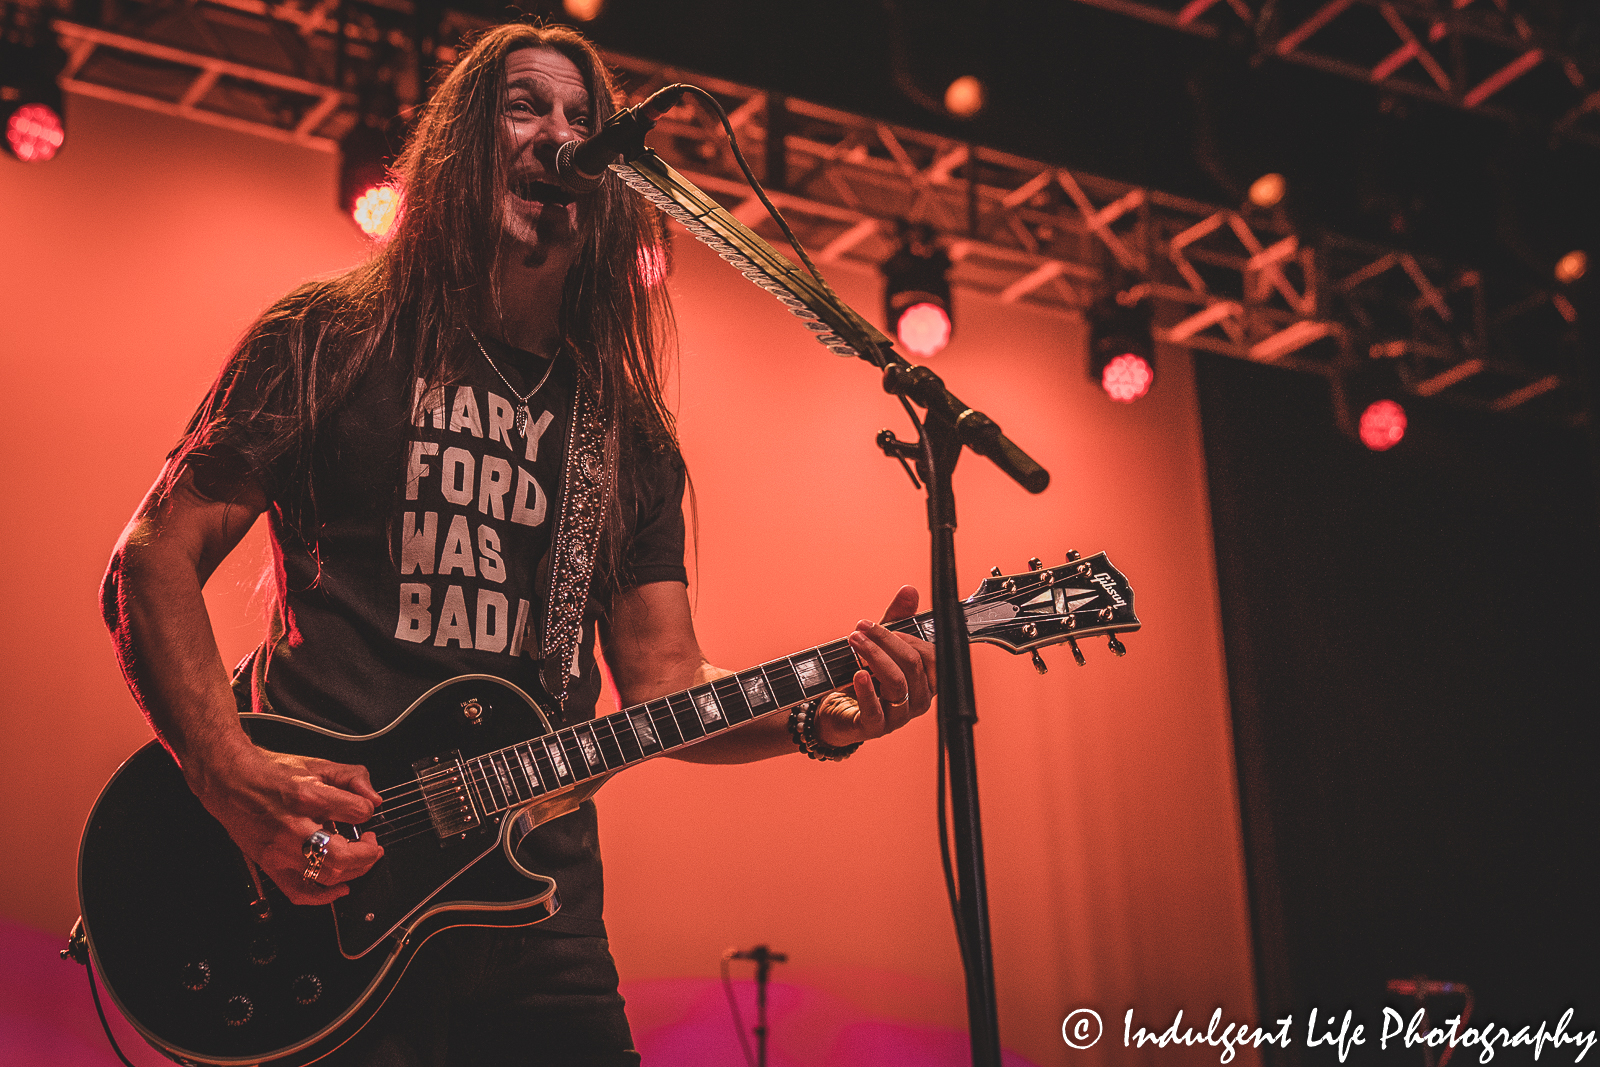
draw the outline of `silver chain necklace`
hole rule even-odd
[[[534,387],[525,394],[518,394],[515,389],[488,353],[485,347],[470,326],[467,326],[469,334],[490,366],[501,379],[519,402],[514,422],[514,431],[526,439],[528,425],[531,419],[530,400],[547,382],[553,370],[556,360],[554,356],[549,359],[545,372]]]

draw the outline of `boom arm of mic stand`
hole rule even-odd
[[[929,416],[954,427],[960,443],[990,460],[1031,494],[1042,492],[1049,484],[1049,473],[1000,431],[999,425],[949,392],[935,373],[909,363],[893,349],[893,342],[812,275],[800,268],[648,149],[625,162],[611,165],[625,183],[676,220],[752,282],[778,298],[816,334],[818,341],[837,355],[859,357],[884,370],[884,390],[907,397],[926,409]]]

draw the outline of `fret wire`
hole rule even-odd
[[[617,737],[615,727],[609,715],[596,720],[596,726],[604,726],[605,735],[596,730],[598,744],[609,769],[614,769],[626,766],[628,762]],[[608,734],[610,747],[616,753],[614,765],[612,756],[607,750],[607,738]]]
[[[481,760],[474,758],[470,764],[474,773],[474,778],[486,800],[485,813],[490,814],[501,810],[501,806],[495,798],[492,786],[488,779],[487,773],[481,764]]]
[[[570,728],[562,732],[560,743],[566,752],[568,764],[573,771],[573,776],[575,781],[586,779],[591,776],[591,772],[587,757],[583,752],[575,731]]]
[[[725,720],[730,727],[749,720],[753,715],[738,674],[718,679],[712,682],[713,691],[717,693]],[[737,698],[737,707],[733,704]]]
[[[825,669],[832,684],[836,687],[847,684],[853,677],[861,662],[847,640],[838,640],[820,648]],[[835,671],[843,671],[842,675]]]
[[[773,697],[779,707],[787,707],[800,702],[805,697],[804,686],[800,683],[798,674],[789,658],[785,657],[782,662],[786,666],[790,677],[786,679],[780,679],[775,685],[772,692]],[[791,688],[794,693],[794,699],[789,699]],[[772,675],[768,672],[769,681]]]
[[[552,733],[541,738],[540,743],[553,768],[558,781],[563,786],[570,784],[573,776],[558,734]]]
[[[661,750],[660,740],[653,720],[646,705],[638,705],[628,713],[628,724],[640,750],[640,758],[642,759],[654,754],[650,749]],[[644,728],[641,732],[641,722]]]
[[[574,726],[574,736],[577,738],[592,776],[604,773],[609,768],[591,721]],[[588,742],[587,746],[583,743],[586,737]]]
[[[713,683],[706,683],[688,691],[694,714],[704,733],[709,736],[712,732],[728,728],[730,724],[726,711]],[[708,724],[705,717],[707,702],[714,717]],[[703,694],[696,697],[696,693]]]
[[[748,686],[741,680],[741,690],[747,707],[753,716],[761,713],[759,709],[766,704],[774,704],[771,683],[764,668],[759,666],[739,675],[742,680],[748,678]],[[761,700],[751,700],[752,688],[762,695]]]
[[[631,765],[641,759],[643,754],[632,730],[631,718],[623,711],[608,717],[613,735],[623,759],[624,766]]]
[[[808,696],[815,696],[828,688],[827,677],[827,665],[822,662],[821,648],[808,648],[802,653],[789,657],[789,663],[795,670],[795,679],[800,685],[800,692]],[[814,677],[815,670],[821,670],[824,681],[806,681],[802,671],[802,667]],[[819,685],[823,687],[813,692],[813,687]]]
[[[530,746],[535,763],[539,768],[542,779],[552,783],[548,791],[553,792],[560,788],[562,784],[560,776],[550,759],[549,754],[543,743],[543,737],[532,739]]]
[[[524,788],[517,780],[515,769],[503,749],[497,756],[499,763],[504,769],[505,778],[513,795],[518,803],[526,800],[530,797],[525,795]]]
[[[531,742],[524,742],[513,747],[524,773],[533,785],[535,794],[542,794],[550,791],[539,775],[537,764],[534,762]]]
[[[767,668],[773,664],[762,664],[758,669],[762,677],[768,701],[772,704],[773,709],[784,706],[777,687],[773,681],[771,673]]]
[[[489,769],[493,772],[495,781],[498,785],[502,796],[505,800],[507,808],[513,805],[513,798],[509,776],[502,764],[497,758],[498,753],[490,753],[485,755]]]
[[[526,776],[517,760],[513,749],[507,748],[498,751],[498,755],[505,767],[507,776],[515,791],[519,802],[530,799],[533,795]]]
[[[645,754],[643,745],[636,732],[631,715],[626,711],[621,711],[612,716],[613,730],[626,763],[631,764],[643,759]],[[621,730],[617,730],[618,720],[620,720]]]
[[[682,743],[682,737],[677,728],[670,705],[666,700],[659,698],[644,706],[654,726],[657,740],[663,752]],[[670,724],[671,732],[663,731],[663,723]]]
[[[487,770],[491,775],[491,785],[497,787],[502,801],[502,807],[509,808],[512,804],[512,798],[507,788],[507,783],[502,770],[496,763],[492,752],[483,757]]]
[[[604,724],[605,731],[603,736],[597,728],[597,739],[607,763],[608,769],[618,769],[626,766],[628,762],[620,744],[614,724],[609,716],[597,721],[597,725]],[[608,737],[611,749],[615,752],[615,764],[611,754],[607,749],[607,741]]]
[[[679,694],[668,695],[665,699],[673,713],[674,723],[685,743],[702,738],[708,733],[700,718],[700,708],[691,694],[695,691],[691,689]],[[685,706],[681,708],[674,704],[674,696]],[[686,729],[686,717],[688,725]]]

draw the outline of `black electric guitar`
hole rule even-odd
[[[558,909],[556,883],[524,866],[518,848],[533,827],[574,810],[615,772],[848,685],[859,665],[847,642],[842,639],[578,725],[554,731],[540,703],[515,686],[486,675],[463,676],[437,686],[378,734],[351,737],[272,715],[244,715],[251,739],[266,748],[365,766],[386,802],[363,826],[335,825],[349,839],[371,830],[385,849],[385,857],[332,906],[293,906],[242,854],[191,793],[165,749],[152,741],[119,768],[90,814],[80,849],[81,942],[123,1014],[153,1046],[180,1063],[301,1065],[314,1061],[349,1040],[381,1006],[422,941],[448,926],[522,926],[545,919]],[[1116,633],[1138,629],[1131,588],[1103,554],[1081,560],[1071,553],[1065,565],[987,579],[963,605],[969,637],[1020,653],[1066,640],[1082,664],[1076,640],[1108,634],[1113,652],[1123,652]],[[926,613],[890,624],[890,629],[932,639],[933,617]]]

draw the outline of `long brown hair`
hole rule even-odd
[[[493,285],[502,248],[502,211],[509,164],[500,142],[507,55],[522,48],[550,47],[570,59],[583,75],[597,122],[616,111],[615,87],[595,47],[570,28],[513,23],[490,29],[477,38],[437,86],[392,170],[402,190],[402,206],[389,239],[367,262],[341,275],[304,285],[276,304],[247,332],[179,444],[164,476],[169,490],[186,464],[211,456],[231,461],[260,481],[291,528],[315,551],[316,505],[311,474],[320,435],[375,362],[394,359],[409,370],[406,380],[445,383],[459,380],[472,345],[466,329],[501,299]],[[617,575],[625,554],[622,490],[639,469],[641,454],[675,447],[674,421],[663,400],[660,363],[672,337],[671,310],[658,279],[646,278],[646,264],[663,256],[663,235],[652,210],[610,175],[588,201],[583,239],[563,292],[560,328],[577,364],[580,380],[606,415],[607,494],[606,557]],[[395,441],[397,479],[402,441]]]

